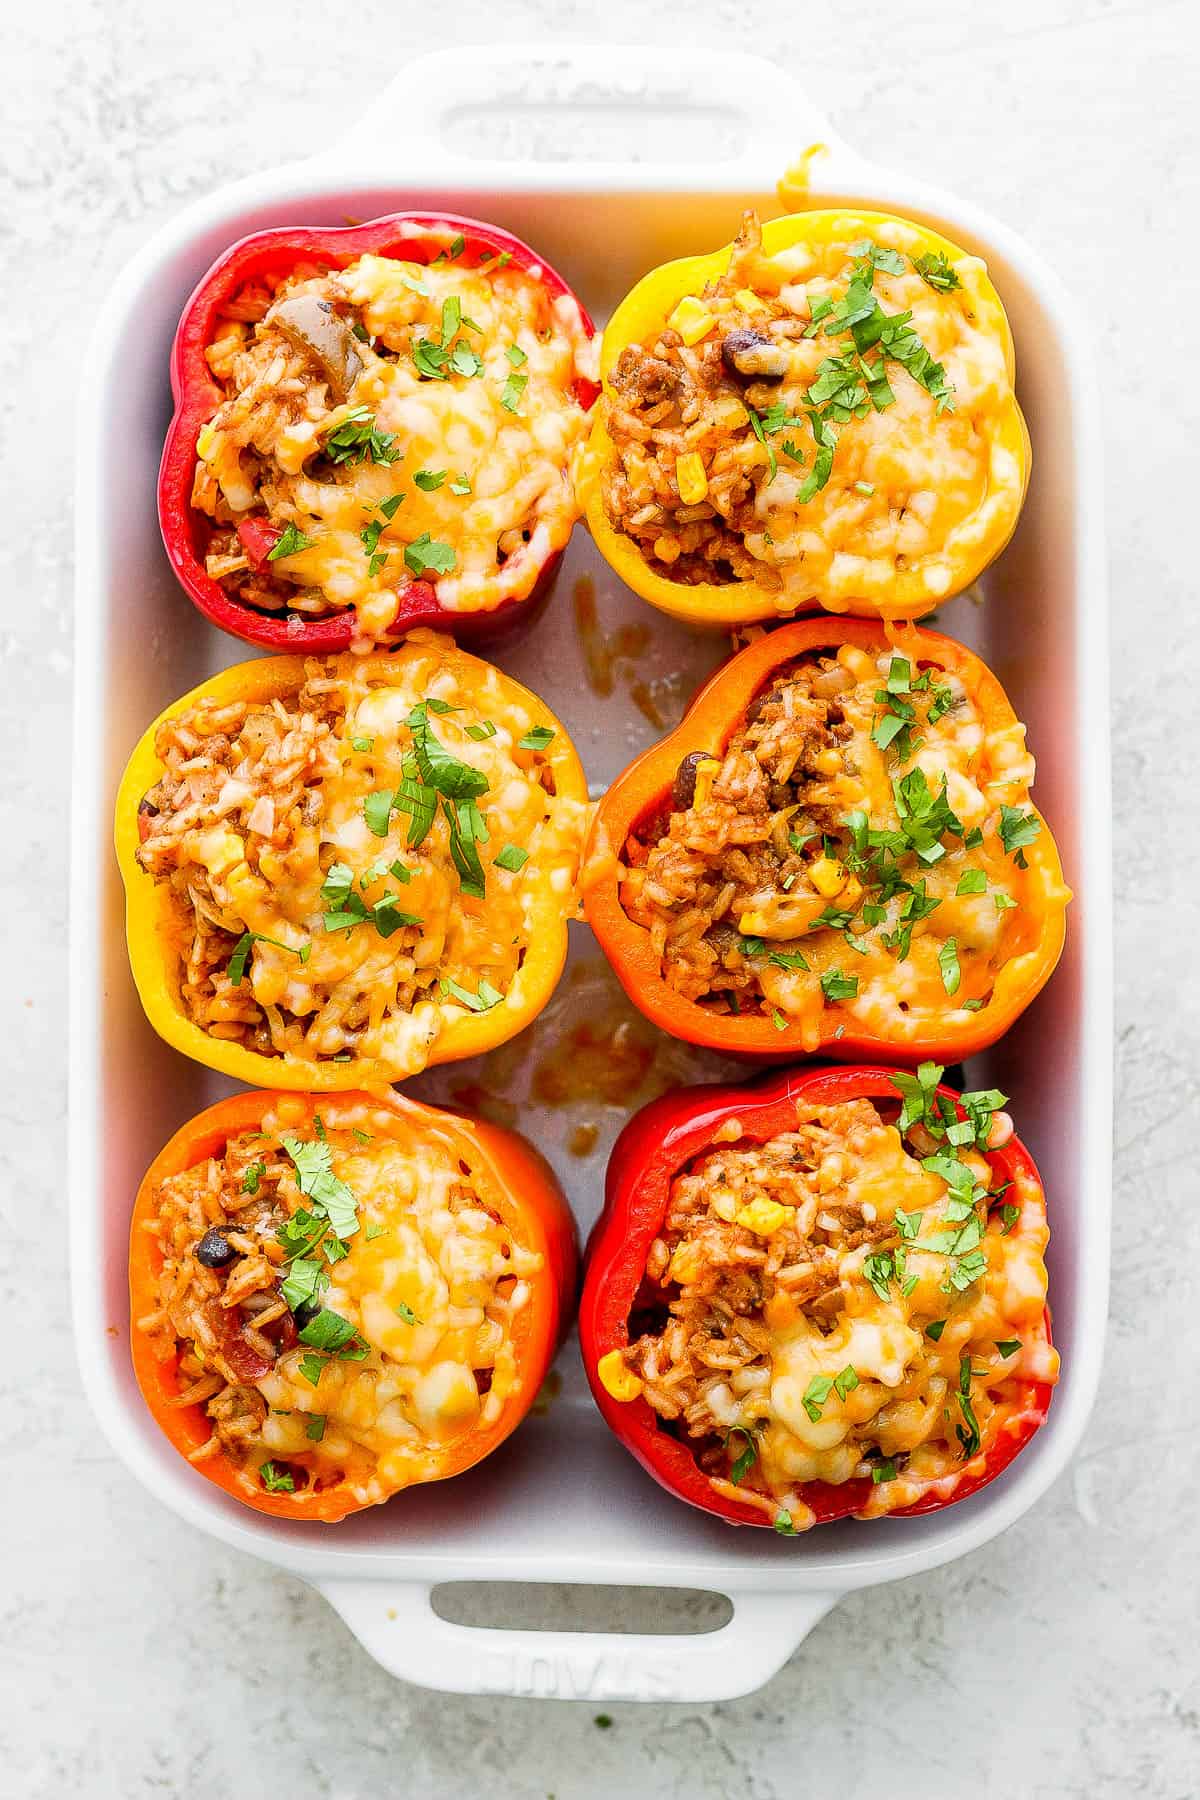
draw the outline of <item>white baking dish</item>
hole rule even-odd
[[[71,1072],[71,1187],[75,1322],[85,1382],[102,1427],[133,1473],[185,1520],[318,1586],[380,1663],[405,1679],[446,1690],[618,1699],[723,1699],[766,1681],[843,1591],[917,1573],[982,1545],[1027,1510],[1061,1471],[1078,1442],[1098,1378],[1107,1292],[1110,1100],[1110,906],[1105,583],[1097,422],[1089,355],[1059,283],[1018,238],[962,202],[851,156],[793,84],[767,65],[722,55],[673,55],[668,71],[646,70],[640,51],[514,48],[446,54],[407,66],[346,141],[305,164],[250,177],[189,207],[135,257],[105,304],[83,373],[79,459]],[[587,1397],[573,1341],[562,1353],[563,1392],[482,1470],[331,1528],[291,1526],[249,1513],[192,1472],[160,1436],[141,1404],[129,1365],[125,1243],[131,1199],[147,1163],[176,1125],[228,1086],[165,1049],[143,1020],[127,967],[109,821],[117,776],[137,735],[168,700],[246,651],[206,626],[174,582],[158,540],[154,479],[169,408],[167,353],[181,304],[213,256],[246,231],[289,222],[340,224],[412,205],[465,211],[513,229],[548,255],[599,318],[650,264],[730,239],[743,201],[776,212],[775,179],[814,142],[828,147],[810,158],[811,204],[846,201],[908,212],[986,256],[1016,332],[1020,393],[1035,447],[1033,482],[1016,539],[983,583],[984,605],[964,597],[942,610],[942,627],[978,646],[1009,688],[1039,759],[1038,800],[1054,826],[1076,898],[1065,961],[1024,1022],[971,1074],[1002,1086],[1046,1176],[1053,1230],[1050,1287],[1064,1373],[1046,1425],[1010,1471],[982,1494],[931,1518],[830,1526],[795,1540],[727,1528],[669,1500],[613,1441]],[[579,528],[551,610],[529,640],[498,660],[545,695],[571,726],[594,781],[605,782],[655,733],[622,685],[602,703],[584,686],[570,603],[573,578],[595,570],[605,623],[636,619],[654,630],[648,673],[673,705],[718,650],[620,594]],[[475,1629],[445,1622],[430,1606],[435,1584],[459,1580],[616,1584],[714,1589],[734,1601],[731,1622],[707,1636],[599,1635]],[[524,115],[531,130],[568,128],[573,142],[705,142],[701,161],[478,161],[467,153],[483,128]],[[522,1123],[555,1160],[586,1228],[597,1209],[604,1155],[621,1116],[612,1106],[596,1154],[578,1161],[563,1147],[570,1114],[527,1107]],[[567,990],[504,1066],[507,1087],[520,1096],[549,1033],[578,1017],[592,977]],[[716,1059],[670,1048],[666,1065],[682,1080],[719,1069]],[[417,1084],[436,1098],[472,1074],[458,1069]],[[593,966],[596,950],[580,926],[573,955]]]

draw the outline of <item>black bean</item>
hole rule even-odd
[[[195,1253],[197,1259],[203,1266],[214,1269],[223,1267],[235,1257],[236,1252],[222,1232],[216,1228],[210,1228],[198,1243]]]
[[[722,341],[721,352],[723,360],[732,373],[745,379],[780,380],[788,372],[789,360],[787,346],[774,343],[769,337],[751,328],[735,328],[727,333]]]
[[[689,810],[694,803],[698,767],[703,762],[710,759],[711,752],[699,750],[688,753],[681,761],[676,772],[672,787],[672,797],[675,808],[681,811]]]

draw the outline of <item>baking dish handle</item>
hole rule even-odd
[[[759,1688],[781,1668],[810,1631],[841,1597],[836,1593],[741,1592],[731,1599],[734,1614],[724,1626],[705,1634],[649,1635],[471,1627],[444,1620],[432,1609],[432,1587],[426,1584],[335,1580],[316,1584],[371,1656],[390,1673],[412,1684],[445,1692],[608,1702],[655,1701],[706,1702],[736,1698]]]
[[[860,161],[831,131],[824,115],[798,84],[776,66],[758,57],[714,51],[677,49],[657,64],[648,48],[613,45],[472,46],[431,53],[408,62],[337,146],[337,159],[350,165],[367,154],[376,168],[390,155],[407,188],[426,183],[452,188],[456,172],[478,168],[480,159],[503,168],[510,185],[513,165],[553,161],[557,183],[570,170],[635,172],[639,188],[677,173],[682,185],[695,189],[769,182],[797,170],[802,183],[809,160],[820,161],[821,188],[831,191],[846,184]],[[521,140],[536,149],[506,154],[504,140],[516,120],[526,124]],[[477,126],[490,118],[495,124],[489,141],[474,154],[470,145]],[[578,153],[579,141],[599,149],[599,154]]]

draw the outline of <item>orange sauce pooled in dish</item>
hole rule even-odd
[[[613,694],[619,664],[636,663],[650,647],[652,636],[649,626],[640,621],[623,624],[614,631],[605,631],[599,623],[594,578],[584,573],[576,579],[573,589],[573,600],[576,628],[584,658],[586,676],[592,692],[605,699]]]
[[[596,1021],[584,1020],[570,1029],[535,1068],[532,1086],[533,1098],[553,1107],[591,1100],[611,1105],[626,1104],[638,1091],[648,1076],[655,1057],[655,1041],[651,1031],[639,1030],[637,1022],[620,1012],[609,1012]]]

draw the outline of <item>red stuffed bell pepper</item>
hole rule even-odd
[[[212,266],[186,305],[173,349],[170,373],[176,405],[158,478],[160,521],[169,560],[192,599],[214,623],[251,643],[287,651],[334,652],[429,624],[467,639],[504,629],[530,613],[545,590],[577,516],[572,468],[587,434],[587,410],[595,399],[593,323],[560,277],[521,241],[494,227],[451,215],[409,213],[343,229],[288,228],[257,233],[235,244]]]
[[[923,1063],[916,1075],[872,1067],[781,1073],[755,1086],[679,1089],[641,1110],[618,1139],[609,1166],[605,1208],[590,1241],[580,1316],[581,1351],[597,1404],[621,1441],[668,1492],[730,1523],[772,1527],[786,1536],[827,1520],[930,1513],[981,1489],[1001,1472],[1043,1423],[1058,1370],[1046,1306],[1046,1210],[1041,1178],[994,1092],[960,1095],[939,1084],[941,1068]]]

